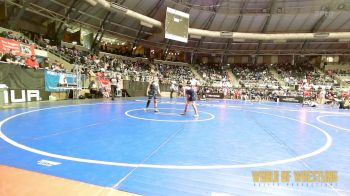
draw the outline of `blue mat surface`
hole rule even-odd
[[[0,164],[7,165],[38,172],[144,195],[350,195],[350,112],[327,107],[313,108],[302,107],[298,104],[264,102],[258,103],[229,100],[198,101],[200,117],[194,119],[192,107],[186,116],[181,116],[184,106],[182,99],[162,99],[159,105],[160,113],[155,113],[152,108],[144,112],[145,98],[139,98],[135,100],[120,100],[112,102],[89,103],[74,105],[47,106],[37,108],[0,110],[1,129],[0,138]],[[334,170],[338,172],[338,182],[331,185],[324,183],[253,183],[252,172],[261,170],[275,171]]]

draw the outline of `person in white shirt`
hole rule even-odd
[[[190,80],[191,87],[192,86],[198,86],[199,85],[199,81],[194,78]]]
[[[177,89],[176,85],[176,81],[174,80],[171,81],[170,92],[170,98],[172,99],[173,98],[173,94]]]
[[[110,79],[111,87],[112,100],[114,100],[117,90],[118,81],[116,77],[114,76]]]

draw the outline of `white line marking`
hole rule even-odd
[[[252,111],[248,111],[251,112],[260,113],[287,119],[308,125],[315,128],[325,135],[327,141],[323,146],[313,152],[290,158],[286,159],[278,160],[274,161],[257,163],[245,164],[223,165],[171,165],[149,164],[138,164],[117,162],[113,162],[96,160],[79,158],[61,155],[47,152],[26,146],[15,141],[7,137],[2,131],[2,126],[7,122],[19,116],[22,116],[30,113],[60,108],[79,106],[86,105],[99,105],[97,104],[83,104],[79,105],[73,105],[54,107],[35,110],[25,112],[14,115],[9,117],[5,119],[0,122],[0,136],[3,140],[12,145],[21,149],[37,154],[54,158],[85,163],[116,166],[126,167],[145,168],[169,169],[186,170],[196,170],[219,169],[224,169],[247,168],[262,167],[275,165],[289,163],[301,160],[315,156],[327,150],[331,146],[332,142],[332,138],[327,132],[320,128],[312,124],[306,122],[291,118],[283,116],[260,112]]]
[[[146,162],[148,160],[155,154],[164,146],[175,137],[185,128],[182,127],[173,133],[164,141],[154,150],[140,162],[142,163]],[[111,187],[115,188],[118,188],[122,182],[126,180],[137,168],[133,168],[130,172],[121,179],[114,185]]]
[[[46,166],[48,167],[60,165],[62,163],[47,160],[43,159],[36,162],[38,163],[36,164]]]
[[[231,196],[231,194],[226,193],[212,192],[211,191],[211,196]]]
[[[176,113],[168,112],[170,113],[166,112],[157,112],[154,114],[158,115],[171,116],[182,116],[178,113]]]
[[[210,117],[205,119],[201,119],[185,120],[166,120],[158,119],[146,118],[135,116],[131,114],[130,113],[134,111],[142,111],[145,109],[140,108],[139,109],[135,109],[129,110],[125,112],[125,115],[129,117],[141,120],[151,121],[166,122],[195,122],[208,121],[213,119],[216,117],[212,114],[207,112],[201,111],[199,111],[199,114],[204,113],[204,114],[208,114]],[[168,108],[159,108],[159,110],[178,110],[182,111],[184,109]]]
[[[325,117],[334,116],[340,117],[341,116],[350,117],[349,115],[320,115],[322,116],[317,116],[317,121],[323,124],[333,127],[337,129],[343,130],[349,132],[350,132],[350,129],[345,128],[334,125],[321,120],[321,118]]]

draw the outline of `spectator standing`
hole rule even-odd
[[[170,91],[171,89],[170,95],[171,100],[173,98],[173,94],[177,89],[176,85],[176,81],[174,80],[172,80],[171,82]]]
[[[114,76],[110,79],[111,84],[111,88],[112,100],[114,100],[116,93],[118,82],[117,78]]]

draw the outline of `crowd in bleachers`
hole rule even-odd
[[[94,72],[114,72],[122,76],[123,79],[135,81],[149,81],[150,76],[156,75],[161,83],[165,83],[168,84],[172,81],[176,81],[178,82],[194,78],[194,75],[191,70],[188,66],[172,65],[163,64],[159,63],[155,64],[151,62],[147,59],[140,58],[136,61],[122,59],[117,57],[107,56],[107,55],[100,57],[96,55],[86,52],[77,50],[75,47],[70,48],[66,47],[47,46],[48,50],[53,52],[62,56],[66,59],[71,63],[75,65],[83,66],[83,69],[88,71],[91,70]]]
[[[3,38],[14,40],[17,41],[27,44],[33,43],[31,41],[24,36],[20,34],[16,34],[11,31],[3,31],[1,32],[0,33],[0,37],[4,37]]]
[[[199,66],[197,71],[199,75],[203,78],[204,82],[204,84],[208,86],[223,87],[229,86],[230,87],[233,85],[229,82],[227,73],[223,68],[223,67],[217,64],[209,64],[201,63]]]
[[[332,74],[341,75],[350,75],[350,70],[333,69],[327,69],[326,72],[328,75],[334,75]]]
[[[279,83],[273,76],[270,72],[267,65],[263,64],[259,65],[249,64],[236,64],[232,65],[232,71],[235,76],[239,81],[240,85],[244,88],[244,87],[255,88],[268,88],[275,89],[279,87],[280,85]]]
[[[17,54],[15,50],[10,49],[8,52],[4,52],[3,54],[0,54],[0,61],[18,65],[24,68],[37,69],[46,68],[44,69],[60,70],[60,71],[64,70],[64,65],[56,61],[52,63],[49,63],[49,60],[46,58],[39,60],[37,59],[35,55],[25,55],[27,54],[21,55],[21,56]],[[37,46],[33,41],[29,39],[25,36],[19,33],[15,33],[11,31],[3,31],[1,32],[0,33],[0,37],[13,40],[16,41],[26,44],[30,44],[37,48]]]
[[[176,81],[177,83],[181,83],[181,82],[186,80],[190,80],[195,77],[190,68],[191,67],[185,66],[179,66],[169,65],[158,63],[160,64],[156,64],[155,67],[156,70],[159,74],[159,78],[165,83],[169,83],[172,81]]]
[[[337,84],[337,81],[332,77],[334,76],[330,75],[324,73],[319,70],[315,69],[313,65],[306,63],[299,65],[294,65],[287,63],[282,63],[274,65],[276,69],[278,74],[283,78],[286,85],[289,86],[299,85],[307,87],[316,86],[332,86]]]
[[[303,92],[307,90],[311,93],[311,97],[328,100],[335,100],[336,93],[331,92],[330,87],[338,85],[333,75],[340,74],[350,74],[350,71],[338,70],[328,70],[325,72],[315,69],[313,65],[306,63],[297,66],[287,63],[281,63],[272,65],[235,64],[231,66],[232,72],[239,81],[240,88],[236,89],[231,88],[231,85],[225,85],[229,83],[227,71],[218,65],[200,64],[197,71],[204,80],[199,93],[223,93],[226,98],[249,100],[277,100],[278,96],[304,96]],[[111,55],[112,56],[105,55],[100,57],[87,51],[81,51],[74,47],[58,46],[49,46],[41,36],[35,41],[46,50],[56,54],[73,65],[73,69],[68,71],[82,73],[84,81],[89,78],[91,88],[94,86],[95,78],[101,79],[106,81],[112,78],[146,82],[150,80],[151,76],[156,76],[162,84],[169,84],[175,82],[179,84],[195,78],[190,67],[163,63],[156,63],[151,62],[147,59],[137,58],[139,59],[131,58],[126,59]],[[26,68],[38,69],[42,68],[60,71],[65,71],[64,65],[57,61],[51,62],[46,58],[39,62],[34,55],[24,57],[17,56],[15,52],[11,50],[1,55],[1,61],[13,64],[17,64]],[[12,39],[27,44],[33,44],[33,42],[23,35],[5,31],[0,34],[0,36],[8,39]],[[274,77],[269,68],[275,69],[286,85],[287,88],[281,88],[281,84]],[[290,91],[288,88],[298,84],[301,86],[301,91]],[[108,88],[104,87],[103,92],[107,92]],[[101,84],[97,87],[101,90]]]

